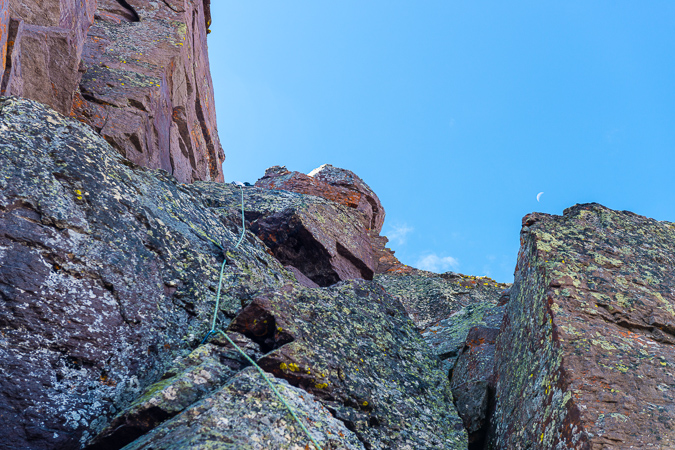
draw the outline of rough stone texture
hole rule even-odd
[[[198,401],[220,388],[242,369],[250,364],[228,343],[223,347],[208,343],[199,347],[187,356],[178,358],[167,372],[162,375],[161,380],[152,385],[127,408],[117,415],[103,431],[87,446],[88,450],[117,449],[133,441],[168,419],[174,417]],[[260,359],[261,354],[256,343],[236,333],[231,333],[230,338],[254,360]]]
[[[470,449],[480,449],[484,448],[491,418],[494,412],[495,380],[495,354],[496,340],[500,330],[498,325],[492,327],[480,325],[470,329],[463,347],[451,375],[451,384],[455,405],[467,431]]]
[[[325,164],[310,172],[309,176],[315,179],[336,187],[342,187],[352,191],[360,193],[364,197],[366,202],[370,205],[370,211],[367,207],[363,208],[370,221],[369,229],[377,233],[381,232],[385,217],[385,212],[378,197],[375,193],[364,181],[351,171],[335,167],[329,164]],[[363,203],[363,197],[359,203]]]
[[[128,162],[91,129],[26,99],[0,98],[0,422],[0,449],[66,449],[109,445],[118,438],[128,440],[144,432],[129,448],[203,448],[232,445],[253,448],[304,448],[307,441],[252,368],[245,369],[222,339],[213,338],[208,346],[197,348],[211,325],[220,264],[226,258],[217,324],[246,336],[237,338],[282,389],[320,442],[328,448],[466,449],[466,435],[453,407],[449,382],[400,302],[371,281],[342,282],[328,289],[304,288],[255,235],[247,231],[242,244],[235,250],[241,227],[238,205],[240,188],[212,182],[185,187],[161,170],[147,170]],[[264,189],[261,206],[269,199],[335,207],[361,226],[360,212],[316,197]],[[279,377],[296,387],[284,387]],[[255,187],[245,190],[254,199]],[[263,216],[250,207],[251,214]]]
[[[218,138],[212,84],[209,68],[206,34],[210,22],[209,1],[175,0],[158,1],[122,0],[1,0],[0,5],[0,55],[3,61],[0,76],[0,95],[13,95],[33,99],[50,106],[64,114],[69,114],[90,125],[126,158],[139,165],[166,170],[184,183],[200,180],[223,181],[222,164],[225,157]]]
[[[2,73],[0,85],[0,94],[21,96],[42,102],[65,114],[69,113],[72,106],[73,96],[82,75],[78,70],[87,30],[94,20],[94,11],[96,7],[96,0],[9,0],[5,1],[12,24],[9,35],[10,45],[2,51],[4,69]]]
[[[223,181],[222,166],[224,156],[217,133],[213,88],[209,67],[206,36],[209,1],[172,0],[147,2],[136,0],[121,3],[114,0],[99,0],[95,22],[89,30],[82,58],[84,72],[73,107],[74,116],[93,127],[117,150],[134,163],[153,168],[161,168],[174,175],[180,182],[188,183],[198,180]]]
[[[291,172],[284,167],[276,166],[267,169],[265,175],[255,183],[256,187],[289,191],[304,194],[318,196],[360,211],[364,214],[364,224],[367,230],[373,232],[376,236],[381,231],[385,216],[385,212],[377,196],[368,185],[351,171],[326,164],[314,170],[308,175],[298,172]]]
[[[230,448],[239,449],[264,450],[270,449],[289,450],[313,449],[314,446],[256,370],[251,367],[239,373],[226,385],[213,395],[198,403],[130,445],[125,450],[141,450],[226,449]],[[343,423],[332,416],[328,410],[303,390],[289,385],[285,381],[272,378],[274,385],[300,418],[306,422],[313,438],[325,449],[364,450],[363,446],[354,433],[348,430]]]
[[[497,342],[497,374],[496,407],[490,439],[493,448],[588,449],[675,448],[675,402],[673,396],[675,375],[675,224],[655,221],[629,212],[613,211],[596,204],[585,204],[566,209],[563,216],[532,214],[523,219],[520,255],[502,332]]]
[[[480,325],[499,328],[503,315],[504,308],[501,304],[505,297],[505,290],[511,285],[497,282],[487,277],[475,277],[448,272],[441,275],[408,267],[405,272],[377,275],[374,279],[386,289],[388,293],[400,299],[408,314],[420,330],[423,337],[442,361],[444,370],[450,374],[471,328]]]
[[[291,286],[257,298],[243,310],[230,326],[233,330],[260,341],[263,349],[278,346],[280,341],[292,341],[267,354],[258,362],[262,368],[319,397],[331,412],[357,434],[366,447],[375,449],[404,448],[465,448],[466,438],[456,413],[448,408],[452,400],[448,381],[440,369],[440,365],[407,316],[399,301],[389,295],[378,285],[369,281],[355,280],[338,284],[328,289],[313,290]]]
[[[6,67],[7,54],[8,48],[8,39],[10,22],[9,11],[9,0],[0,0],[0,93],[2,90],[2,80],[3,80]]]
[[[77,447],[103,428],[112,416],[135,399],[142,390],[164,372],[171,360],[195,347],[208,330],[223,252],[214,242],[231,249],[238,238],[239,227],[210,211],[192,191],[161,171],[145,170],[125,160],[89,128],[28,100],[0,99],[0,423],[0,449],[53,449]],[[271,288],[294,279],[275,259],[269,257],[258,239],[248,232],[235,260],[228,264],[223,283],[228,293],[221,301],[222,321],[230,317],[262,287]]]
[[[318,197],[286,191],[254,187],[243,187],[246,219],[250,221],[248,227],[265,243],[276,258],[284,264],[293,266],[319,286],[329,286],[342,280],[355,279],[372,279],[376,265],[370,245],[370,234],[363,224],[363,213],[349,207]],[[234,218],[242,214],[238,209],[241,201],[238,188],[230,185],[222,188],[209,183],[195,183],[193,187],[201,192],[208,205]]]

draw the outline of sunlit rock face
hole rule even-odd
[[[628,212],[613,211],[597,204],[585,204],[566,209],[563,216],[532,214],[523,219],[521,246],[514,282],[501,333],[497,340],[496,407],[489,438],[491,448],[575,448],[671,448],[675,446],[675,394],[675,224],[653,220]]]
[[[127,159],[146,167],[164,169],[185,184],[199,180],[223,181],[221,165],[225,157],[218,137],[206,38],[210,22],[209,1],[173,0],[169,1],[65,0],[1,0],[0,5],[0,53],[3,69],[0,73],[0,94],[34,99],[90,125]]]

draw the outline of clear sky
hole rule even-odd
[[[387,213],[383,233],[390,237],[390,246],[403,263],[442,272],[449,270],[472,275],[486,275],[503,282],[513,281],[522,215],[535,211],[557,214],[576,203],[597,202],[609,207],[675,223],[675,1],[553,1],[361,0],[321,1],[311,0],[213,0],[209,50],[217,107],[219,135],[227,158],[223,166],[226,180],[256,181],[272,164],[307,173],[325,162],[352,170],[367,182],[379,196]]]

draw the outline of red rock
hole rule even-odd
[[[653,220],[628,212],[613,211],[597,204],[586,204],[566,209],[563,216],[532,214],[524,217],[521,235],[521,247],[512,288],[496,350],[496,407],[489,444],[496,449],[530,448],[535,449],[616,449],[675,448],[675,268],[675,224]]]
[[[222,166],[224,156],[217,133],[212,81],[210,76],[207,47],[207,20],[210,22],[209,1],[193,2],[176,0],[159,2],[128,1],[128,8],[113,0],[100,0],[94,23],[89,31],[81,62],[85,70],[72,111],[75,117],[91,125],[114,147],[127,158],[140,165],[164,169],[184,183],[200,180],[223,181]]]
[[[318,196],[361,211],[365,215],[364,222],[366,229],[373,231],[376,235],[381,231],[385,213],[378,198],[372,190],[357,176],[353,172],[326,164],[314,170],[308,175],[298,172],[287,171],[286,167],[275,166],[268,169],[263,177],[255,183],[255,187],[262,187],[270,189],[285,190],[298,193]]]
[[[2,94],[26,97],[39,101],[52,107],[63,114],[68,114],[71,110],[73,95],[79,83],[81,75],[78,69],[86,32],[93,21],[93,14],[96,2],[92,0],[77,2],[73,0],[48,0],[44,1],[10,0],[5,2],[5,15],[9,14],[11,21],[7,48],[10,52],[10,58],[3,58],[5,68],[2,80]]]
[[[335,167],[329,164],[325,164],[310,172],[309,176],[317,180],[325,182],[332,186],[345,188],[351,191],[360,193],[362,197],[359,202],[359,206],[367,215],[370,219],[372,223],[367,227],[377,233],[381,231],[385,216],[385,212],[378,197],[364,181],[351,171]],[[367,203],[369,207],[362,204]]]
[[[0,4],[0,54],[2,61],[0,93],[34,99],[90,125],[124,156],[138,165],[166,170],[184,183],[200,180],[223,181],[221,165],[225,158],[217,134],[212,81],[210,76],[206,36],[210,20],[209,1],[168,0],[161,2],[98,0],[2,0]]]
[[[0,0],[0,93],[2,90],[1,85],[6,67],[9,27],[10,22],[9,15],[8,0]]]
[[[354,267],[346,270],[352,263],[338,269],[338,279],[333,275],[322,275],[319,284],[328,285],[340,280],[358,278],[371,279],[373,273],[383,273],[387,272],[408,273],[413,269],[401,264],[395,256],[393,251],[386,247],[388,238],[379,235],[384,219],[385,212],[377,196],[363,180],[350,171],[326,164],[314,170],[309,175],[289,170],[281,166],[275,166],[267,169],[265,175],[255,183],[256,187],[294,192],[307,195],[317,196],[354,209],[362,213],[362,229],[357,234],[359,238],[340,238],[337,234],[321,247],[335,249],[338,241],[343,249],[348,248],[351,256],[347,259],[353,262],[355,254],[360,263],[358,270]],[[264,235],[273,235],[281,223],[278,217],[265,225],[268,230]],[[333,261],[340,261],[344,259],[337,250],[328,251]],[[279,242],[265,241],[275,249],[279,248]],[[319,266],[307,260],[302,266]],[[279,255],[286,264],[299,264],[286,259]],[[306,255],[301,258],[297,257],[292,260],[303,260]],[[313,274],[309,277],[317,278],[318,274]],[[318,242],[326,240],[319,236]],[[353,237],[354,233],[350,231],[349,236]],[[286,257],[288,252],[282,252]]]

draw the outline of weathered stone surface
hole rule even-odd
[[[4,48],[3,65],[6,66],[0,81],[0,94],[21,96],[42,102],[65,114],[70,113],[74,93],[82,76],[78,69],[87,30],[93,21],[96,0],[77,1],[73,0],[7,0],[7,12],[12,22],[9,32],[10,45]],[[5,57],[8,49],[11,58]]]
[[[115,417],[105,429],[87,446],[87,450],[118,449],[143,435],[168,419],[174,417],[198,401],[220,388],[241,370],[250,364],[228,343],[223,347],[209,343],[200,346],[187,356],[178,358],[167,372],[162,375],[161,380],[152,385],[127,408]],[[257,344],[236,333],[231,333],[229,337],[255,361],[261,357]]]
[[[320,286],[329,286],[342,280],[355,279],[372,279],[375,265],[370,244],[370,234],[363,224],[363,214],[355,209],[318,197],[286,191],[244,186],[246,218],[250,221],[250,229],[265,243],[276,258],[284,264],[294,266],[308,278]],[[194,188],[200,191],[208,205],[233,217],[242,214],[236,210],[240,206],[239,188],[232,186],[221,187],[208,183],[195,183]]]
[[[8,46],[8,39],[10,22],[9,11],[9,0],[0,0],[0,92],[2,92],[2,83],[4,76],[6,65]]]
[[[378,197],[372,189],[359,177],[351,171],[335,167],[329,164],[325,164],[310,172],[309,176],[317,180],[322,181],[332,186],[345,188],[352,191],[361,193],[370,206],[370,212],[367,208],[363,208],[371,221],[368,228],[376,233],[381,232],[385,217],[385,212]]]
[[[0,448],[59,449],[104,446],[142,434],[129,448],[203,448],[216,442],[259,448],[303,448],[307,441],[255,372],[236,359],[223,340],[215,337],[208,346],[197,348],[211,325],[221,259],[226,258],[217,324],[247,337],[238,339],[273,379],[284,378],[294,387],[280,387],[308,423],[308,428],[326,447],[388,449],[424,448],[465,449],[467,437],[453,408],[449,382],[399,301],[370,281],[342,282],[328,289],[303,288],[256,236],[247,231],[241,245],[235,249],[241,229],[238,188],[211,182],[186,187],[164,172],[145,169],[128,162],[91,129],[26,99],[4,98],[0,100],[0,421]],[[286,197],[286,201],[343,208],[346,215],[360,212],[316,197],[265,189],[259,204]],[[256,202],[255,188],[247,188],[246,195]]]
[[[497,282],[487,277],[479,277],[463,275],[450,272],[439,274],[406,267],[404,271],[378,275],[373,279],[380,284],[392,295],[400,299],[408,314],[420,330],[423,337],[443,363],[444,371],[450,375],[471,328],[479,325],[499,328],[503,315],[504,309],[503,305],[505,290],[511,285]]]
[[[321,197],[357,210],[364,214],[364,224],[367,230],[371,231],[377,236],[381,230],[385,216],[385,212],[378,198],[368,185],[351,171],[334,167],[328,164],[324,164],[307,175],[299,172],[288,171],[285,167],[275,166],[268,169],[263,177],[254,183],[256,187],[271,189],[283,190]]]
[[[206,36],[209,1],[174,0],[158,2],[99,0],[95,22],[89,30],[81,62],[85,70],[73,108],[74,116],[92,126],[123,155],[137,164],[153,168],[161,168],[174,175],[180,182],[187,183],[197,180],[223,181],[222,166],[224,156],[217,133],[213,88],[209,68]]]
[[[200,180],[223,181],[222,166],[224,155],[218,138],[206,39],[207,27],[210,22],[209,1],[176,0],[156,2],[101,0],[3,0],[0,4],[0,53],[3,69],[0,73],[0,95],[13,95],[33,99],[50,106],[64,114],[69,114],[90,125],[123,155],[136,164],[165,170],[184,183]]]
[[[495,380],[495,352],[496,340],[500,330],[498,323],[497,327],[492,327],[480,325],[474,327],[469,331],[463,348],[458,358],[451,375],[451,384],[455,405],[467,431],[470,449],[484,449],[491,418],[494,412]]]
[[[347,427],[356,433],[366,448],[378,449],[403,448],[447,449],[466,448],[466,436],[456,413],[448,407],[452,400],[448,380],[440,369],[439,362],[421,338],[398,300],[390,296],[376,283],[360,280],[339,283],[328,289],[308,289],[290,285],[281,290],[257,297],[233,321],[231,329],[260,342],[263,349],[271,349],[258,362],[263,369],[300,387],[319,398],[335,417],[346,423]]]
[[[155,382],[174,358],[193,349],[205,335],[210,323],[222,252],[213,242],[231,249],[238,238],[239,227],[210,211],[195,193],[160,171],[148,171],[127,162],[87,126],[63,117],[29,100],[0,99],[0,423],[0,448],[19,449],[76,448],[101,430],[117,412],[128,405],[148,384]],[[261,241],[248,232],[235,260],[226,267],[223,286],[227,293],[221,301],[222,320],[226,321],[261,288],[270,289],[294,279],[265,249]]]
[[[129,450],[151,450],[216,449],[238,448],[256,450],[278,449],[283,450],[312,449],[313,445],[257,371],[251,367],[236,375],[231,381],[212,396],[205,399],[125,448]],[[289,385],[285,381],[272,378],[275,387],[306,424],[313,438],[325,449],[363,450],[364,446],[350,430],[309,394],[298,388]]]
[[[586,449],[675,448],[675,398],[675,258],[675,224],[653,220],[627,212],[613,211],[596,204],[585,204],[566,209],[563,216],[532,214],[523,219],[520,255],[502,332],[497,342],[497,369],[496,408],[489,444],[494,448]]]

